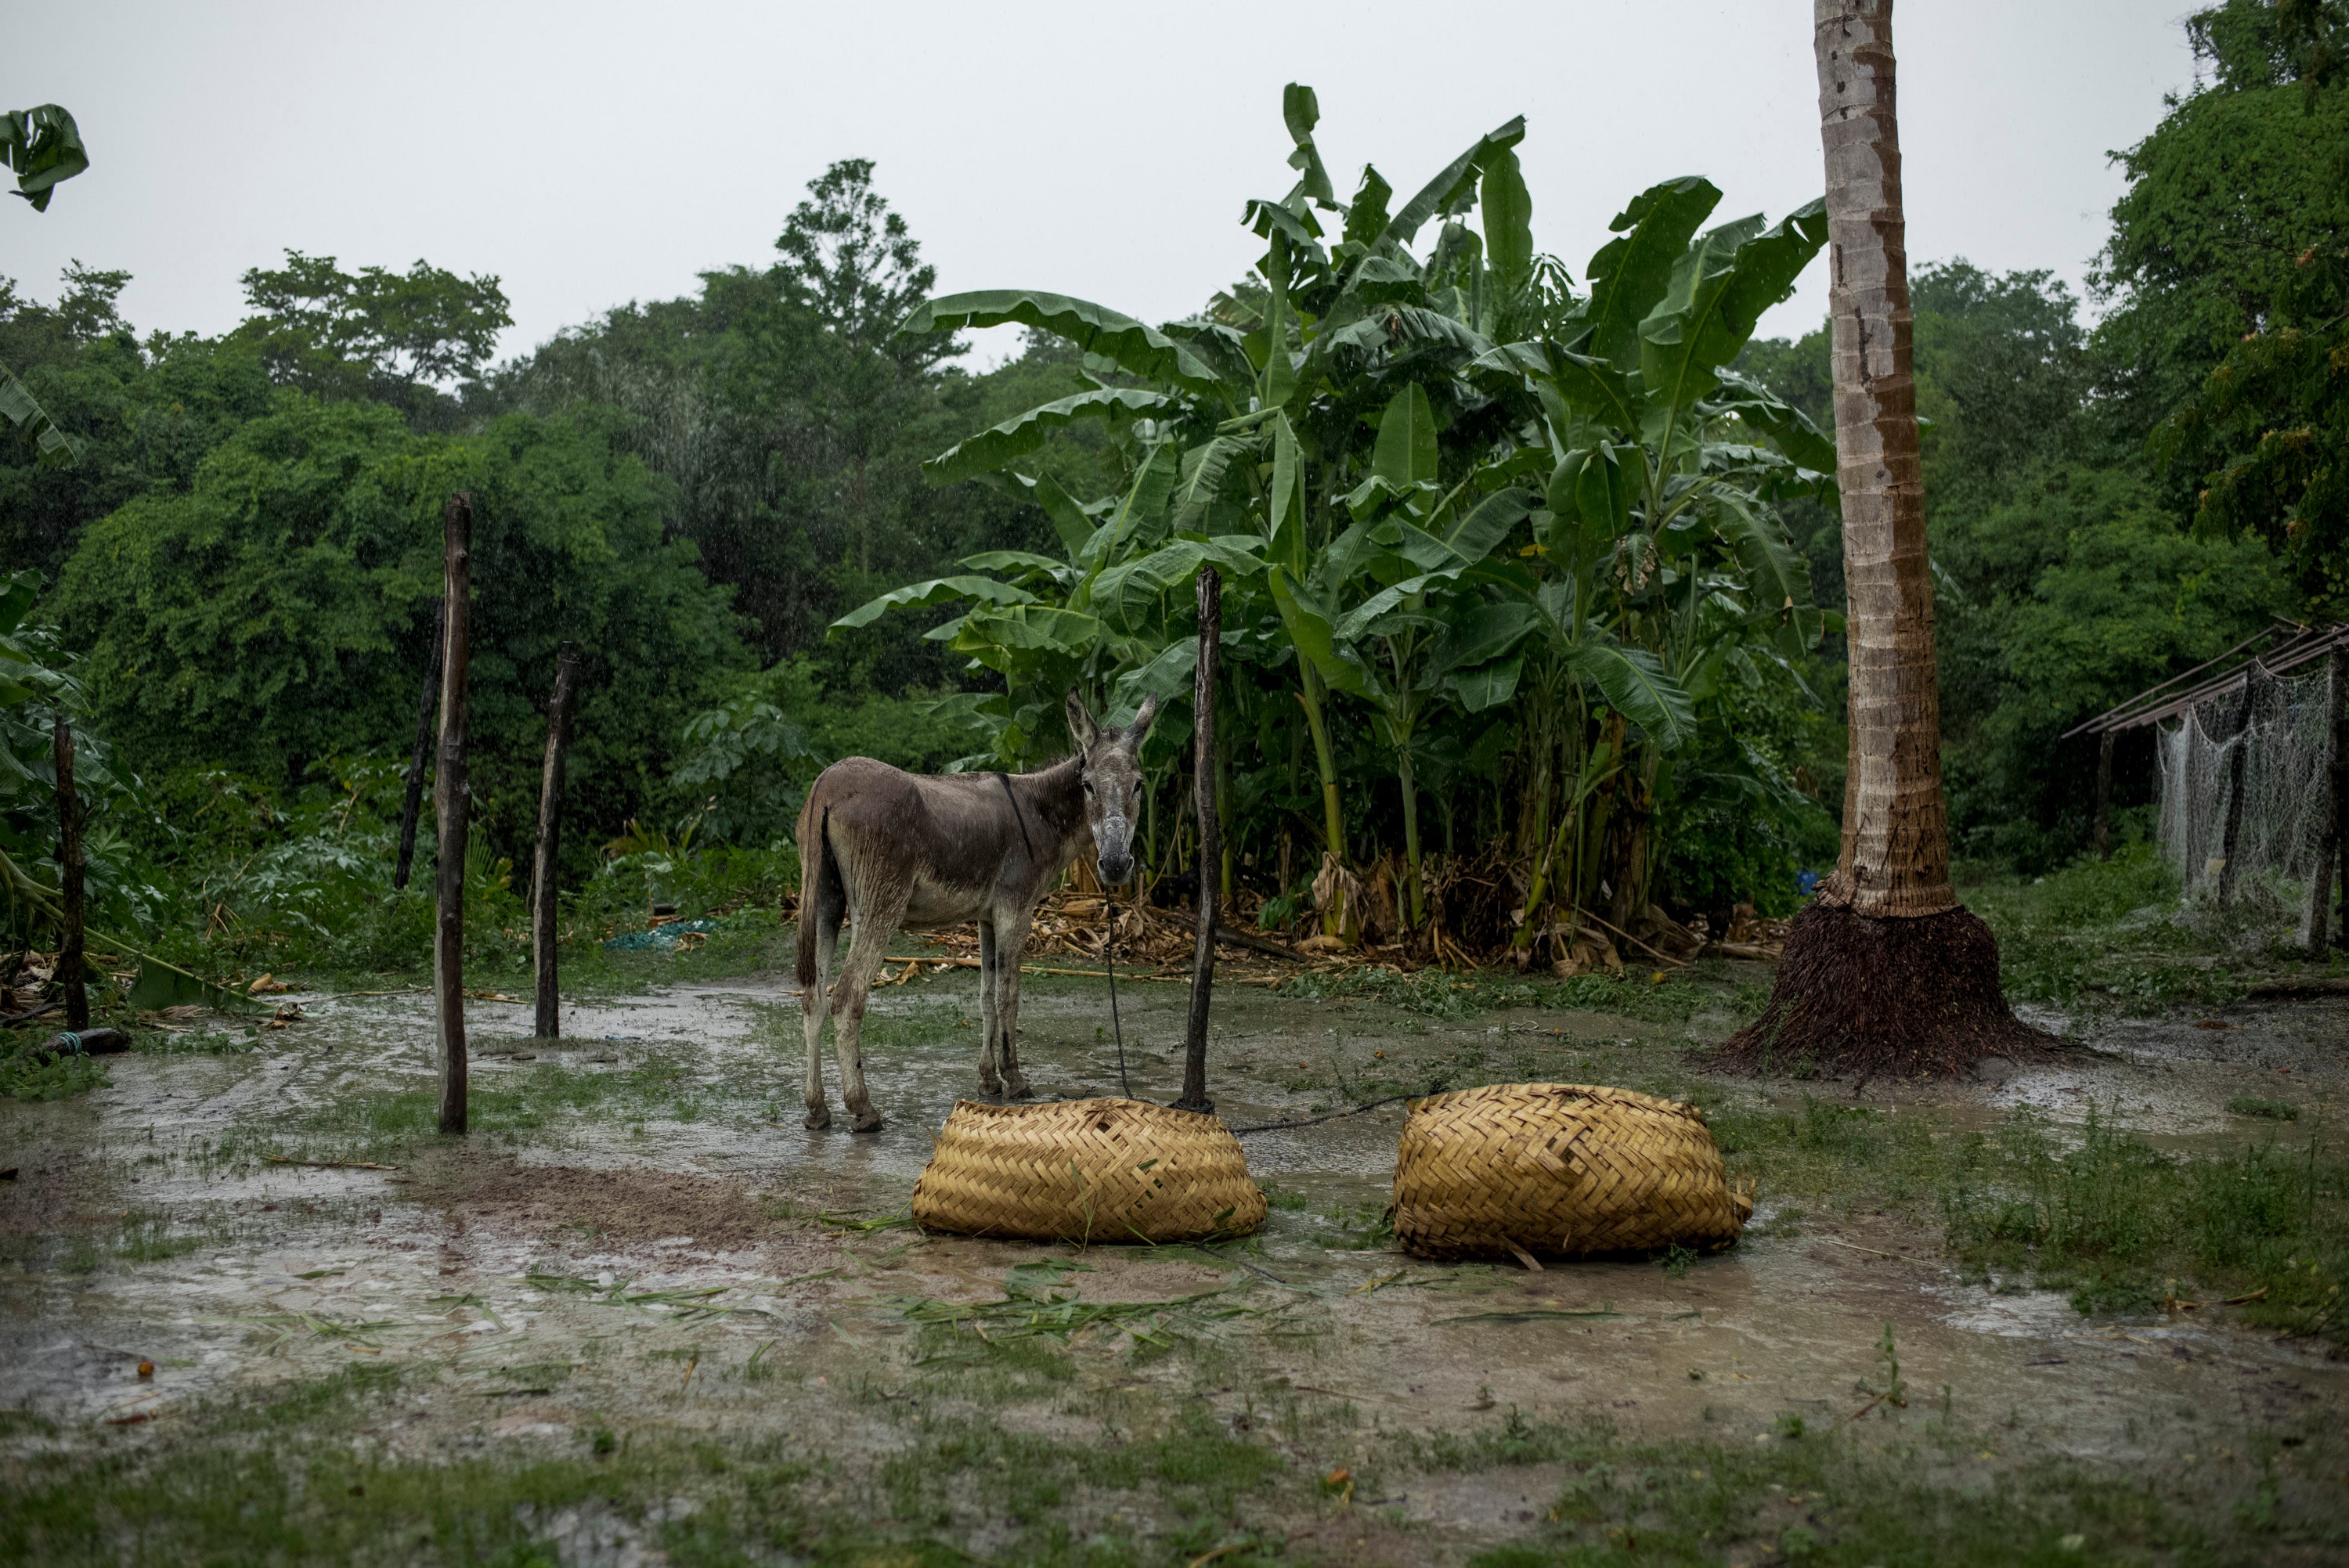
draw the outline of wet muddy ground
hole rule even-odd
[[[307,1020],[234,1050],[117,1057],[109,1088],[55,1104],[1,1104],[0,1448],[9,1464],[112,1468],[135,1535],[137,1470],[216,1449],[312,1477],[273,1507],[315,1520],[418,1466],[548,1477],[731,1452],[767,1467],[761,1503],[718,1504],[678,1472],[496,1496],[501,1530],[551,1562],[805,1561],[856,1542],[927,1541],[983,1561],[1451,1563],[1573,1522],[1595,1441],[1771,1455],[1830,1439],[1958,1496],[2000,1497],[2054,1474],[2159,1501],[2215,1560],[2335,1561],[2349,1531],[2349,1362],[2214,1305],[2186,1315],[2082,1316],[2062,1295],[1967,1277],[1941,1255],[1932,1205],[1788,1200],[1767,1184],[1744,1242],[1720,1255],[1509,1266],[1427,1264],[1392,1252],[1381,1222],[1402,1106],[1244,1140],[1274,1208],[1261,1237],[1213,1247],[1056,1247],[918,1234],[901,1217],[936,1127],[977,1084],[976,979],[959,972],[876,991],[865,1040],[880,1133],[801,1127],[797,997],[780,977],[575,1001],[560,1044],[526,1041],[527,1007],[475,1002],[472,1133],[433,1137],[429,998],[419,994],[308,999]],[[1527,1078],[1616,1084],[1767,1110],[1837,1086],[1707,1082],[1686,1057],[1739,1022],[1723,997],[1675,1022],[1526,1009],[1459,1019],[1219,987],[1210,1080],[1226,1122],[1249,1127],[1430,1087]],[[2248,1095],[2300,1108],[2302,1139],[2342,1101],[2349,1012],[2336,1000],[2148,1019],[2058,1019],[2091,1048],[2071,1061],[1935,1088],[1872,1084],[1869,1105],[1961,1130],[2030,1106],[2065,1124],[2096,1113],[2181,1150],[2246,1137],[2227,1102]],[[1118,1093],[1121,1069],[1097,984],[1036,976],[1024,986],[1024,1065],[1040,1095]],[[1179,1089],[1183,986],[1121,987],[1130,1089],[1163,1102]],[[1791,1501],[1719,1542],[1719,1561],[1782,1561],[1833,1546],[1837,1524]],[[2050,1561],[2101,1561],[2110,1504],[2081,1501],[2077,1531],[2048,1524]],[[459,1500],[412,1543],[419,1554],[474,1561]],[[378,1479],[322,1490],[305,1448]],[[396,1542],[370,1540],[351,1554],[398,1558]]]

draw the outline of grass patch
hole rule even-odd
[[[1959,1436],[1939,1422],[1891,1443],[1866,1428],[1820,1434],[1791,1420],[1780,1435],[1760,1443],[1629,1442],[1605,1426],[1537,1428],[1513,1418],[1501,1430],[1462,1440],[1449,1452],[1466,1467],[1539,1460],[1565,1462],[1570,1474],[1528,1539],[1474,1556],[1474,1568],[1612,1568],[1616,1565],[1774,1562],[1797,1563],[2075,1564],[2147,1561],[2270,1562],[2280,1544],[2335,1541],[2339,1526],[2322,1508],[2271,1512],[2249,1524],[2200,1527],[2136,1476],[2101,1476],[2059,1462],[1982,1473],[1981,1435]]]
[[[87,1057],[70,1057],[47,1062],[36,1062],[32,1055],[38,1042],[27,1037],[20,1045],[13,1043],[0,1057],[0,1098],[26,1101],[59,1100],[111,1085],[104,1066]]]
[[[640,1541],[681,1564],[715,1564],[854,1543],[864,1531],[830,1531],[818,1523],[808,1501],[816,1463],[777,1439],[719,1443],[642,1431],[601,1455],[585,1435],[571,1454],[451,1454],[419,1463],[385,1460],[319,1435],[388,1411],[403,1383],[397,1367],[360,1367],[330,1377],[196,1407],[157,1453],[110,1438],[93,1453],[35,1452],[0,1473],[0,1560],[66,1564],[146,1562],[548,1563],[556,1560],[554,1521],[567,1510],[607,1516],[605,1533]]]
[[[2298,1120],[2300,1109],[2292,1103],[2248,1096],[2230,1097],[2225,1108],[2230,1114],[2240,1117],[2286,1122]]]
[[[2206,1296],[2265,1295],[2244,1305],[2251,1321],[2293,1334],[2344,1338],[2342,1283],[2349,1278],[2349,1164],[2321,1148],[2313,1131],[2304,1147],[2287,1146],[2271,1138],[2209,1157],[2171,1157],[2092,1112],[2076,1142],[2064,1142],[2043,1117],[2018,1111],[1992,1136],[1967,1140],[1942,1203],[1951,1252],[1983,1273],[2028,1270],[2041,1287],[2066,1290],[2080,1310],[2145,1310],[2193,1290]]]
[[[2292,943],[2297,913],[2281,890],[2265,884],[2245,886],[2233,904],[2181,902],[2177,877],[2152,845],[2140,843],[2122,847],[2109,862],[2088,859],[2033,881],[1994,878],[1966,887],[1966,902],[1990,923],[2000,943],[2002,978],[2010,997],[2064,1006],[2093,1006],[2131,1012],[2157,1012],[2178,1003],[2222,1004],[2239,999],[2252,976],[2288,963],[2293,974],[2349,974],[2349,965],[2337,954],[2325,965],[2309,964]]]
[[[1752,1177],[1767,1199],[1820,1199],[1849,1211],[1864,1204],[1928,1208],[1940,1217],[1947,1253],[1984,1283],[2002,1277],[2067,1293],[2080,1311],[2147,1311],[2169,1300],[2208,1301],[2266,1293],[2241,1305],[2253,1324],[2349,1344],[2343,1285],[2349,1283],[2349,1159],[2323,1142],[2319,1127],[2288,1143],[2272,1134],[2211,1155],[2166,1153],[2092,1110],[2084,1125],[2067,1129],[2025,1108],[1983,1133],[1957,1130],[1944,1116],[1916,1107],[1894,1114],[1805,1098],[1794,1110],[1731,1106],[1710,1115],[1733,1180]],[[1784,1211],[1785,1229],[1801,1212]]]
[[[902,1296],[889,1303],[905,1320],[934,1336],[942,1329],[949,1342],[966,1335],[990,1347],[1044,1336],[1071,1346],[1089,1340],[1163,1350],[1214,1324],[1234,1319],[1276,1317],[1283,1308],[1252,1306],[1234,1299],[1251,1283],[1247,1273],[1238,1274],[1214,1290],[1164,1301],[1100,1303],[1084,1301],[1070,1276],[1092,1271],[1089,1265],[1055,1258],[1013,1265],[1006,1273],[1002,1298],[973,1303]],[[933,1350],[932,1361],[948,1353]]]
[[[748,1091],[722,1079],[705,1081],[680,1066],[657,1059],[630,1068],[599,1071],[545,1061],[473,1078],[468,1093],[468,1125],[474,1135],[532,1132],[563,1120],[601,1116],[640,1123],[650,1118],[691,1123],[710,1113],[712,1102],[741,1098]],[[285,1120],[243,1124],[233,1135],[238,1152],[286,1154],[297,1157],[397,1161],[415,1146],[438,1138],[438,1088],[419,1088],[411,1090],[348,1093]]]

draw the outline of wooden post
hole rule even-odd
[[[74,779],[74,741],[69,719],[61,707],[54,717],[54,755],[61,900],[60,946],[54,977],[65,1002],[67,1029],[78,1032],[88,1027],[89,1015],[85,974],[84,944],[85,892],[79,804]]]
[[[462,492],[452,495],[444,510],[445,562],[440,743],[433,796],[439,831],[436,890],[435,991],[440,1088],[439,1127],[442,1133],[463,1133],[467,1128],[467,1053],[464,1017],[463,960],[463,906],[470,794],[465,774],[471,496]]]
[[[2330,941],[2349,947],[2349,649],[2335,647],[2329,656],[2329,764],[2322,783],[2329,797],[2322,810],[2323,824],[2316,863],[2312,873],[2306,913],[2306,953],[2313,957],[2323,957]],[[2344,902],[2339,923],[2333,923],[2332,897],[2338,866]]]
[[[1206,1059],[1219,898],[1220,834],[1217,818],[1216,757],[1214,719],[1220,632],[1220,577],[1215,566],[1203,566],[1197,577],[1198,644],[1195,680],[1194,781],[1198,838],[1195,863],[1198,901],[1184,1090],[1174,1108],[1205,1112],[1214,1110],[1206,1085]]]
[[[408,774],[392,885],[395,891],[404,890],[409,879],[426,769],[430,758],[434,734],[433,719],[440,688],[446,599],[435,600],[428,665],[419,697],[417,729]]]
[[[2094,825],[2094,843],[2098,860],[2107,861],[2112,858],[2109,833],[2109,807],[2116,732],[2107,728],[2099,735]]]
[[[580,664],[574,645],[565,642],[560,650],[554,687],[549,707],[549,727],[543,764],[533,888],[533,943],[537,984],[534,1036],[547,1040],[559,1037],[558,935],[557,932],[560,820],[569,731]]]
[[[2332,780],[2333,816],[2333,840],[2337,859],[2336,885],[2339,899],[2334,923],[2333,944],[2349,950],[2349,649],[2337,645],[2330,655],[2333,710]]]
[[[2264,671],[2255,658],[2246,671],[2233,750],[2230,759],[2229,801],[2223,830],[2218,898],[2221,905],[2231,901],[2238,880],[2237,859],[2252,720],[2258,686]]]

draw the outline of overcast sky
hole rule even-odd
[[[1349,191],[1366,160],[1407,193],[1489,128],[1523,112],[1537,243],[1580,272],[1624,199],[1662,178],[1702,172],[1727,192],[1717,217],[1786,211],[1822,189],[1809,0],[1545,0],[1533,4],[990,4],[592,3],[206,4],[200,0],[78,0],[64,7],[0,0],[0,105],[62,104],[77,116],[94,162],[38,216],[12,201],[0,213],[0,273],[46,299],[68,257],[134,273],[124,311],[139,327],[224,331],[242,315],[238,275],[290,248],[401,268],[415,260],[502,277],[516,321],[501,351],[514,355],[616,303],[689,293],[701,268],[771,261],[773,239],[806,182],[836,158],[874,158],[879,189],[908,219],[945,291],[1025,284],[1092,298],[1154,321],[1186,314],[1247,267],[1257,247],[1237,222],[1245,199],[1287,191],[1281,84],[1314,85],[1324,113],[1318,136],[1336,182]],[[2176,0],[1903,0],[1895,15],[1911,260],[1964,256],[1992,269],[2047,268],[2079,286],[2121,182],[2106,154],[2143,138],[2192,74]],[[1765,332],[1806,331],[1825,314],[1824,264],[1816,263]]]

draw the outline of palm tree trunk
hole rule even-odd
[[[1941,782],[1932,588],[1928,564],[1895,98],[1889,0],[1817,0],[1815,38],[1826,170],[1831,275],[1831,356],[1850,627],[1849,692],[1850,749],[1841,857],[1826,900],[1871,916],[1921,916],[1954,908]]]
[[[2040,1048],[2048,1037],[2014,1018],[2000,989],[1997,942],[1986,925],[1957,903],[1950,880],[1946,814],[1941,785],[1932,600],[1919,452],[1889,0],[1815,0],[1815,37],[1829,227],[1831,356],[1848,606],[1850,743],[1842,844],[1837,871],[1790,933],[1770,1002],[1759,1021],[1719,1048],[1721,1063],[1766,1072],[1807,1064],[1828,1073],[1964,1076],[1982,1056]]]

